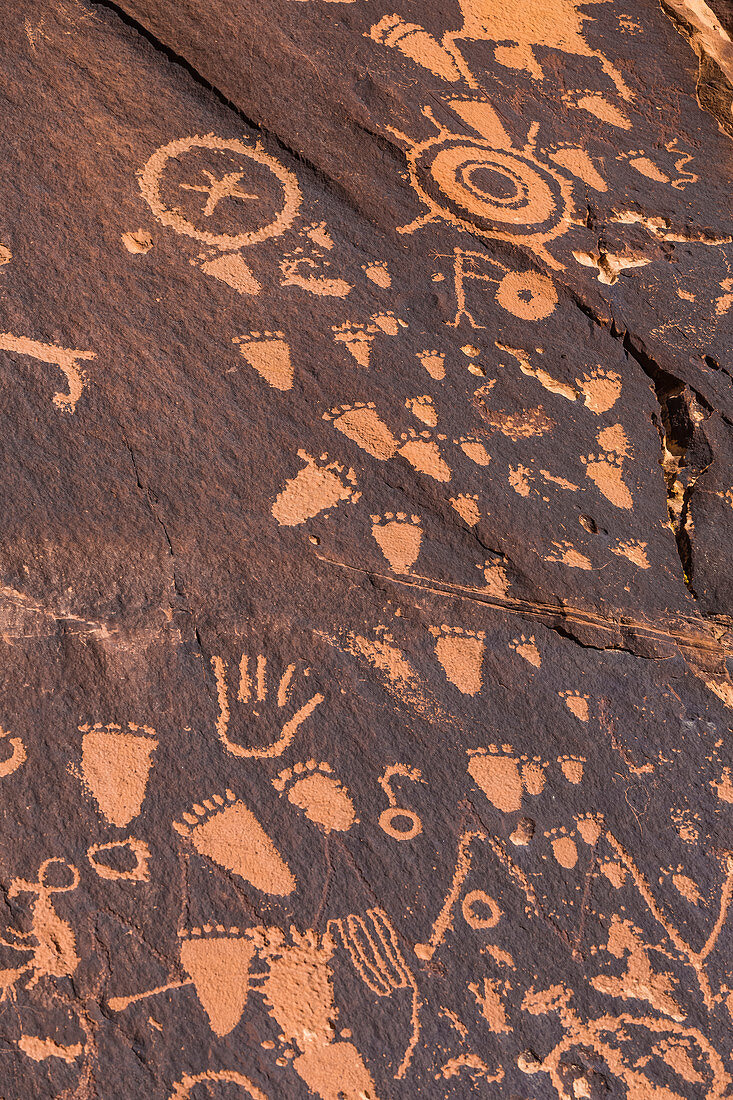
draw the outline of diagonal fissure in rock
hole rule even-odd
[[[118,18],[126,27],[140,36],[170,63],[179,66],[201,88],[213,96],[218,103],[236,116],[241,122],[264,138],[277,143],[281,149],[315,177],[319,182],[362,217],[362,212],[355,206],[349,192],[334,178],[285,141],[276,133],[268,129],[246,114],[244,110],[205,76],[183,55],[178,53],[143,24],[126,12],[122,6],[112,0],[87,0],[92,7],[108,11]]]

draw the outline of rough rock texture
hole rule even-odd
[[[517,1100],[718,1100],[733,1095],[733,775],[730,749],[733,565],[733,67],[733,10],[698,0],[63,0],[20,0],[0,6],[3,124],[0,238],[1,573],[0,580],[0,1097],[76,1100],[378,1100],[491,1096]]]

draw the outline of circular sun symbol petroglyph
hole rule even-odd
[[[553,268],[562,266],[546,251],[545,244],[568,231],[572,206],[572,182],[538,158],[534,143],[536,128],[531,131],[529,141],[521,148],[496,148],[488,139],[453,133],[440,124],[427,108],[423,112],[438,128],[438,135],[411,145],[406,153],[410,182],[428,212],[400,231],[409,233],[433,220],[446,220],[465,230],[492,238],[523,244],[531,248]]]
[[[281,235],[292,225],[299,211],[301,195],[296,176],[258,145],[250,146],[237,139],[226,139],[209,134],[174,140],[156,150],[139,173],[139,184],[143,195],[156,218],[163,224],[184,235],[226,251],[239,249]],[[172,162],[196,150],[209,150],[234,154],[244,159],[240,171],[230,171],[219,177],[205,169],[197,183],[182,183],[177,186],[188,191],[199,192],[206,196],[201,215],[203,219],[212,215],[221,201],[228,198],[242,200],[270,199],[272,195],[252,193],[262,183],[253,176],[253,166],[259,166],[271,176],[278,192],[277,211],[269,221],[254,230],[232,234],[212,232],[201,228],[175,207],[168,205],[162,194],[166,173]]]

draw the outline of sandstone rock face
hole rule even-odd
[[[733,763],[731,759],[733,542],[733,13],[721,0],[183,0],[19,0],[0,9],[3,115],[0,298],[2,500],[0,602],[0,1095],[8,1100],[401,1100],[487,1096],[518,1100],[722,1100],[733,1095]]]

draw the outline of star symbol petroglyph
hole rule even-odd
[[[209,185],[198,185],[180,184],[180,188],[204,193],[208,195],[203,211],[204,216],[208,217],[212,215],[221,200],[228,197],[242,199],[257,199],[259,196],[241,191],[237,186],[244,173],[240,172],[231,172],[218,179],[207,170],[203,170],[203,174],[209,178]]]

